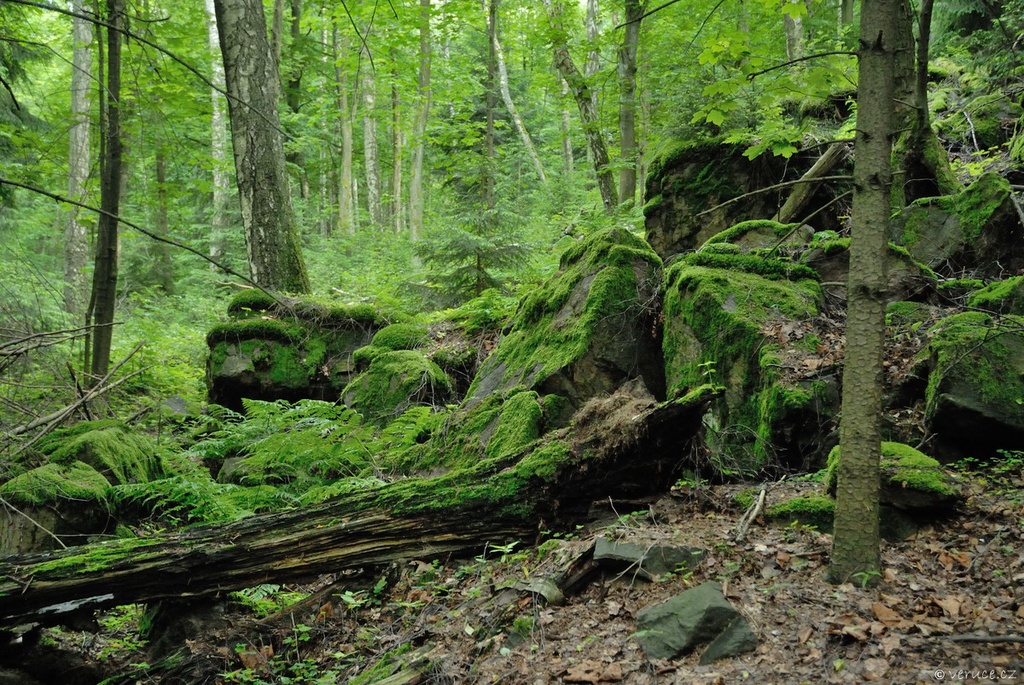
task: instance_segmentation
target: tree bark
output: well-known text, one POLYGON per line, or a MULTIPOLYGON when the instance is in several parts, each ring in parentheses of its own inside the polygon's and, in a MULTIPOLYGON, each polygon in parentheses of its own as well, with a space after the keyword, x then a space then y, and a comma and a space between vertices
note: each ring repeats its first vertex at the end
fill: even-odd
MULTIPOLYGON (((794 17, 788 14, 783 14, 784 26, 786 38, 787 60, 792 61, 798 60, 802 58, 804 54, 804 30, 802 17, 794 17)), ((802 2, 805 0, 786 0, 788 3, 802 2)))
POLYGON ((404 134, 402 129, 401 110, 401 101, 398 87, 399 77, 397 68, 396 55, 393 50, 392 55, 392 73, 391 98, 392 120, 391 125, 392 141, 392 177, 391 181, 392 191, 390 207, 392 230, 396 235, 404 233, 403 175, 404 153, 404 134))
POLYGON ((253 280, 262 287, 296 293, 309 292, 310 286, 301 252, 290 195, 280 122, 277 108, 280 97, 280 80, 267 36, 262 3, 257 0, 215 0, 218 29, 225 70, 237 182, 250 269, 253 280))
POLYGON ((561 105, 560 128, 562 148, 563 170, 563 174, 571 174, 574 170, 575 164, 571 132, 571 116, 569 108, 566 104, 566 100, 569 94, 569 87, 565 79, 560 77, 561 91, 561 105))
MULTIPOLYGON (((487 52, 485 88, 485 112, 484 153, 481 163, 481 187, 485 221, 489 221, 496 206, 496 153, 495 134, 496 84, 497 62, 495 46, 496 42, 496 19, 499 0, 488 0, 485 4, 488 13, 487 28, 487 52)), ((477 275, 476 293, 478 297, 484 288, 481 279, 483 273, 480 255, 478 253, 475 266, 477 275)))
POLYGON ((638 154, 636 135, 636 88, 637 58, 641 21, 646 6, 639 0, 624 0, 624 15, 623 40, 618 53, 619 99, 620 164, 619 179, 619 202, 636 201, 638 154))
MULTIPOLYGON (((223 62, 220 51, 214 0, 205 0, 205 7, 207 18, 208 40, 211 57, 211 102, 212 111, 211 120, 212 192, 211 230, 209 254, 212 259, 219 260, 224 254, 229 225, 228 206, 230 193, 229 160, 228 155, 227 104, 222 92, 226 90, 223 62)), ((216 266, 211 263, 210 268, 216 270, 216 266)))
MULTIPOLYGON (((155 158, 156 201, 154 209, 154 228, 157 235, 167 237, 169 233, 168 206, 166 169, 167 165, 165 152, 162 148, 156 151, 155 158)), ((174 279, 173 263, 169 244, 157 240, 151 247, 153 251, 153 265, 152 269, 153 281, 168 295, 174 294, 174 279)))
MULTIPOLYGON (((542 184, 547 184, 547 178, 539 155, 531 137, 517 109, 511 96, 507 68, 502 47, 500 41, 498 28, 496 25, 491 32, 493 41, 493 49, 495 54, 498 78, 501 95, 507 111, 517 131, 530 158, 538 177, 542 184)), ((497 11, 494 17, 496 22, 498 16, 497 11)))
POLYGON ((120 204, 122 156, 120 87, 121 83, 121 28, 124 23, 124 0, 107 0, 107 36, 104 143, 104 153, 101 171, 101 214, 98 224, 92 290, 90 303, 91 323, 96 326, 92 333, 91 373, 94 381, 103 377, 109 368, 118 280, 118 223, 116 219, 120 204))
POLYGON ((548 10, 552 31, 552 42, 556 67, 569 86, 575 98, 592 158, 599 190, 605 210, 610 212, 617 204, 617 195, 609 163, 609 158, 601 130, 597 112, 587 81, 577 68, 568 50, 568 40, 562 20, 562 8, 559 0, 543 0, 548 10))
MULTIPOLYGON (((68 198, 78 202, 85 202, 85 187, 88 179, 91 159, 90 151, 89 88, 92 75, 92 50, 93 32, 92 23, 85 19, 73 17, 73 52, 71 82, 71 119, 68 164, 68 198)), ((64 309, 76 317, 85 311, 88 283, 84 270, 88 259, 88 239, 86 226, 79 220, 79 208, 72 207, 62 212, 64 240, 64 309)), ((85 11, 80 0, 73 3, 73 10, 80 15, 85 11)))
POLYGON ((378 149, 376 113, 376 83, 368 52, 364 46, 362 52, 363 61, 360 67, 362 74, 361 82, 363 110, 364 163, 365 167, 367 205, 371 222, 376 229, 383 225, 383 214, 381 200, 381 176, 378 149))
POLYGON ((829 576, 834 583, 860 579, 870 581, 880 570, 879 533, 879 467, 881 451, 882 369, 887 291, 888 234, 892 177, 891 152, 894 117, 895 74, 894 67, 899 38, 895 33, 897 6, 896 0, 865 0, 862 7, 858 87, 858 121, 855 146, 853 214, 854 220, 848 287, 848 309, 842 395, 842 413, 834 535, 829 576))
POLYGON ((413 146, 411 154, 409 193, 409 230, 410 240, 419 241, 423 235, 424 195, 424 170, 425 138, 431 103, 431 87, 430 83, 431 61, 431 34, 430 30, 431 12, 431 0, 420 0, 419 53, 419 63, 416 112, 412 132, 413 146))
MULTIPOLYGON (((302 77, 304 66, 300 49, 301 38, 302 0, 291 0, 290 5, 291 16, 289 25, 291 41, 290 46, 290 66, 289 75, 284 84, 286 105, 293 114, 298 114, 301 106, 302 77)), ((295 167, 298 178, 300 195, 301 199, 308 199, 310 194, 309 180, 305 165, 304 155, 300 150, 294 149, 286 153, 286 161, 295 167)))
POLYGON ((527 468, 528 475, 509 473, 533 453, 529 449, 486 472, 477 469, 445 476, 444 505, 440 505, 436 479, 407 479, 350 498, 293 511, 261 515, 223 526, 209 526, 141 540, 101 543, 59 552, 7 558, 0 562, 0 626, 25 623, 60 624, 76 614, 108 606, 161 599, 210 597, 257 584, 291 582, 354 568, 416 558, 430 558, 474 552, 485 545, 536 536, 538 527, 563 528, 585 520, 593 501, 642 497, 665 491, 677 476, 680 454, 687 454, 711 399, 709 395, 659 404, 621 391, 613 399, 594 406, 578 429, 564 429, 544 439, 565 441, 567 454, 540 475, 527 468), (516 478, 524 481, 511 492, 507 484, 516 478))

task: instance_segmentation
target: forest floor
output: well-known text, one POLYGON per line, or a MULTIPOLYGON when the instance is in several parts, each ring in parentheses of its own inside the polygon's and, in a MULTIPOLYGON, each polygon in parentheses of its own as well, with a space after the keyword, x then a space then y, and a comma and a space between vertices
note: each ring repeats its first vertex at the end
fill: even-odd
MULTIPOLYGON (((959 515, 929 523, 907 539, 882 544, 883 573, 875 587, 828 584, 824 578, 832 537, 808 526, 775 527, 757 519, 740 541, 736 531, 744 512, 731 498, 746 486, 697 485, 665 496, 641 512, 623 512, 536 547, 532 541, 496 548, 472 560, 414 561, 373 577, 327 578, 318 586, 279 589, 314 593, 314 599, 262 620, 237 603, 186 641, 188 655, 169 675, 132 669, 144 654, 128 636, 129 622, 92 643, 91 656, 105 654, 105 670, 135 675, 116 682, 255 683, 659 683, 927 683, 980 680, 1024 683, 1024 488, 1020 463, 1010 463, 985 477, 961 473, 970 496, 959 515), (674 660, 647 660, 637 640, 636 612, 706 581, 718 581, 759 637, 757 651, 704 666, 697 663, 699 652, 674 660), (707 555, 693 570, 647 582, 630 573, 602 574, 557 607, 514 587, 523 581, 555 576, 603 535, 634 543, 698 547, 707 555)), ((819 481, 797 479, 765 484, 768 504, 822 490, 819 481)))

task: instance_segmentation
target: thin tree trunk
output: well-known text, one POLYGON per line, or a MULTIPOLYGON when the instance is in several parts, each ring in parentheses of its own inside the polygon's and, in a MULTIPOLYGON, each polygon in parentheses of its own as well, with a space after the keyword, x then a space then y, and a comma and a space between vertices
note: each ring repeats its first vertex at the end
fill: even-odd
MULTIPOLYGON (((784 28, 786 37, 787 59, 791 61, 802 59, 804 52, 804 30, 802 17, 795 17, 788 14, 783 14, 784 28)), ((788 3, 801 3, 805 0, 784 0, 788 3)))
MULTIPOLYGON (((500 90, 506 109, 510 115, 531 160, 540 181, 546 184, 547 179, 542 162, 531 137, 512 99, 510 90, 506 64, 503 51, 499 37, 498 28, 494 27, 492 34, 500 90)), ((499 16, 495 13, 495 19, 499 16)))
POLYGON ((343 234, 354 235, 355 231, 353 189, 353 138, 352 113, 349 106, 348 79, 348 69, 341 63, 347 54, 347 40, 343 34, 339 38, 339 28, 335 23, 332 27, 332 48, 335 66, 336 105, 338 112, 338 120, 341 132, 341 153, 338 194, 338 228, 343 234))
POLYGON ((864 0, 861 23, 858 89, 858 117, 853 206, 854 227, 850 253, 846 347, 842 391, 842 414, 834 534, 829 576, 834 583, 860 579, 870 583, 880 570, 879 529, 879 476, 881 449, 882 372, 887 286, 888 237, 892 176, 891 151, 894 114, 894 61, 900 38, 895 34, 897 4, 891 0, 864 0))
POLYGON ((376 228, 380 228, 383 222, 381 198, 381 177, 378 150, 376 112, 376 83, 368 53, 364 46, 363 51, 363 62, 360 67, 362 74, 361 87, 362 91, 363 113, 364 159, 366 182, 367 205, 372 224, 376 228))
MULTIPOLYGON (((496 206, 496 154, 495 135, 496 83, 497 61, 495 46, 496 42, 496 19, 499 0, 485 0, 485 7, 488 13, 487 29, 488 45, 487 67, 485 85, 485 103, 486 113, 485 146, 481 175, 482 196, 486 220, 490 219, 496 206)), ((479 276, 482 271, 478 254, 477 261, 477 296, 482 292, 479 276)))
POLYGON ((801 178, 802 182, 794 186, 790 194, 783 205, 772 220, 782 223, 795 222, 817 189, 818 185, 814 180, 829 175, 841 163, 847 158, 849 151, 848 143, 833 143, 801 178))
POLYGON ((392 230, 396 235, 404 233, 403 175, 404 153, 404 137, 401 118, 401 102, 398 87, 399 76, 394 51, 392 51, 392 75, 391 97, 392 119, 391 125, 392 141, 392 176, 391 181, 392 191, 390 207, 392 230))
MULTIPOLYGON (((587 43, 589 47, 583 74, 588 82, 596 75, 600 68, 600 54, 597 48, 597 43, 599 35, 599 7, 598 0, 587 0, 585 18, 585 30, 587 43)), ((595 110, 598 105, 596 92, 592 92, 592 99, 595 110)))
POLYGON ((123 0, 108 0, 107 5, 107 53, 105 139, 103 165, 101 172, 101 208, 103 212, 98 222, 91 302, 92 322, 96 327, 92 335, 91 373, 94 379, 102 378, 109 368, 118 279, 118 224, 115 218, 119 212, 121 181, 122 148, 120 119, 121 109, 120 95, 121 77, 121 28, 124 23, 123 0))
MULTIPOLYGON (((85 188, 90 168, 90 112, 89 89, 92 72, 92 50, 93 32, 92 23, 76 16, 73 20, 73 52, 71 82, 71 119, 68 164, 68 198, 80 202, 85 202, 85 188)), ((88 283, 84 269, 88 260, 88 239, 86 226, 79 221, 79 208, 70 208, 62 212, 64 240, 64 310, 75 316, 82 314, 85 309, 88 283)), ((85 12, 82 3, 77 1, 73 5, 74 11, 79 14, 85 12)))
MULTIPOLYGON (((155 153, 156 199, 154 222, 154 227, 157 234, 166 237, 169 233, 169 213, 167 191, 166 166, 166 156, 162 148, 155 153)), ((174 294, 174 281, 173 264, 169 244, 157 241, 150 247, 154 252, 153 276, 156 283, 168 294, 174 294)))
POLYGON ((562 21, 562 8, 559 0, 544 0, 551 23, 553 48, 556 66, 572 91, 579 109, 584 131, 592 156, 599 190, 606 211, 611 211, 617 205, 617 196, 607 151, 600 127, 597 111, 587 82, 574 63, 568 49, 567 36, 562 21))
MULTIPOLYGON (((301 56, 299 50, 301 35, 302 0, 291 0, 290 5, 291 16, 290 27, 291 42, 290 47, 291 56, 290 60, 291 72, 284 85, 287 105, 293 114, 298 114, 301 106, 302 75, 304 66, 301 62, 301 56)), ((292 150, 286 154, 286 161, 296 167, 298 176, 300 196, 304 200, 309 198, 310 192, 309 181, 302 152, 298 150, 292 150)))
POLYGON ((574 157, 571 134, 571 114, 566 102, 567 97, 569 94, 569 87, 565 79, 560 77, 561 91, 561 107, 560 128, 562 148, 563 168, 563 173, 570 174, 574 171, 574 157))
POLYGON ((636 196, 638 156, 636 138, 636 88, 637 58, 641 21, 646 6, 639 0, 624 0, 624 30, 623 41, 618 52, 618 71, 620 91, 619 104, 620 160, 619 183, 619 203, 635 202, 636 196))
POLYGON ((270 40, 272 53, 276 68, 279 73, 283 54, 284 11, 285 0, 274 0, 272 16, 272 23, 270 29, 270 40))
POLYGON ((416 241, 423 236, 424 194, 424 166, 425 138, 431 103, 430 73, 431 69, 431 36, 430 32, 431 0, 420 0, 419 53, 419 68, 417 90, 417 106, 412 135, 414 144, 411 154, 411 163, 409 193, 409 228, 411 240, 416 241))
POLYGON ((262 3, 258 0, 215 0, 218 28, 227 85, 237 183, 250 269, 253 280, 262 287, 297 293, 309 292, 310 286, 301 252, 290 195, 278 109, 280 97, 280 79, 267 37, 262 3))
MULTIPOLYGON (((230 189, 227 119, 227 103, 221 91, 226 90, 223 62, 220 51, 214 0, 205 0, 209 46, 211 54, 211 103, 212 107, 211 124, 211 154, 213 167, 212 186, 211 230, 209 254, 215 260, 220 259, 224 253, 229 225, 228 208, 230 189)), ((210 268, 216 270, 216 266, 211 263, 210 268)))

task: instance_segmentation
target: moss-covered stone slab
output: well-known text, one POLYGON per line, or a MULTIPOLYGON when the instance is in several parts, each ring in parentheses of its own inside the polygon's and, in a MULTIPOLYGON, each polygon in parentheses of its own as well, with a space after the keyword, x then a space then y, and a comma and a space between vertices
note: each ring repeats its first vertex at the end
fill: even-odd
POLYGON ((989 172, 983 175, 959 194, 918 200, 895 216, 893 240, 905 247, 914 258, 945 276, 958 276, 965 270, 996 279, 1007 271, 1018 272, 1024 267, 1024 229, 1014 206, 1009 182, 999 174, 989 172))
MULTIPOLYGON (((906 300, 930 291, 937 287, 937 277, 935 272, 925 264, 915 259, 907 249, 894 243, 890 243, 887 282, 889 298, 894 301, 906 300)), ((850 238, 833 234, 814 239, 800 257, 800 263, 814 269, 819 275, 822 282, 845 287, 849 276, 849 256, 850 238)))
MULTIPOLYGON (((964 501, 963 486, 954 475, 935 459, 910 446, 895 442, 882 442, 881 447, 881 486, 879 500, 882 505, 898 510, 909 512, 931 512, 952 511, 964 501)), ((830 492, 834 493, 837 485, 838 465, 841 455, 840 449, 837 445, 829 454, 826 484, 830 492)))
POLYGON ((117 421, 103 420, 82 422, 70 428, 56 430, 38 443, 37 449, 45 455, 51 463, 58 464, 84 463, 97 471, 112 484, 142 483, 162 477, 163 470, 156 446, 150 438, 117 421))
POLYGON ((969 307, 986 310, 994 313, 1003 314, 1024 315, 1024 276, 1015 276, 1002 280, 996 281, 971 293, 966 301, 969 307))
POLYGON ((275 299, 259 290, 244 290, 234 297, 227 307, 230 320, 211 329, 206 336, 210 354, 207 364, 207 382, 211 401, 242 412, 242 399, 297 401, 303 399, 337 400, 341 391, 357 373, 352 357, 354 352, 370 343, 374 334, 388 323, 387 317, 368 305, 324 305, 311 300, 275 299))
POLYGON ((777 370, 779 344, 763 332, 769 321, 802 320, 817 316, 822 291, 809 268, 781 261, 740 254, 698 253, 682 258, 666 272, 664 303, 664 353, 669 393, 680 394, 705 382, 723 386, 724 393, 707 420, 711 452, 725 459, 717 466, 723 470, 758 471, 779 447, 775 438, 782 421, 802 411, 814 409, 817 396, 826 390, 817 384, 789 385, 780 382, 777 370))
POLYGON ((998 449, 1020 449, 1024 447, 1024 361, 1024 318, 1010 315, 998 319, 984 312, 964 312, 943 319, 928 329, 929 343, 922 353, 928 368, 925 416, 927 428, 961 456, 986 456, 998 449))
POLYGON ((704 245, 704 250, 713 245, 731 244, 736 246, 741 252, 773 252, 781 248, 792 249, 803 249, 813 240, 815 231, 810 226, 799 224, 784 224, 770 220, 751 220, 739 223, 708 239, 704 245))

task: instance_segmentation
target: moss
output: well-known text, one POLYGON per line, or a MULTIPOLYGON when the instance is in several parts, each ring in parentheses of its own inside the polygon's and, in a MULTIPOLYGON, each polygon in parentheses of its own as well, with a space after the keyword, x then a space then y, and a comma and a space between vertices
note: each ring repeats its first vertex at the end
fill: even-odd
POLYGON ((767 233, 773 234, 781 241, 801 224, 784 224, 770 220, 759 219, 741 222, 713 236, 707 240, 705 244, 732 243, 738 240, 750 232, 763 230, 767 233))
POLYGON ((216 324, 207 334, 207 343, 212 349, 218 342, 236 342, 255 339, 272 340, 292 344, 300 343, 309 336, 309 332, 302 326, 296 323, 275 319, 262 318, 216 324))
POLYGON ((356 368, 364 371, 373 361, 377 357, 388 350, 372 345, 368 345, 357 349, 352 353, 352 361, 356 368))
POLYGON ((91 466, 81 461, 73 461, 69 463, 49 463, 19 475, 0 486, 0 495, 16 503, 38 506, 50 505, 63 500, 72 500, 106 504, 110 483, 103 475, 91 466))
POLYGON ((488 371, 504 363, 506 383, 517 384, 529 382, 534 386, 581 358, 586 352, 595 333, 611 319, 638 307, 639 278, 656 279, 661 261, 646 242, 620 227, 596 233, 568 249, 561 257, 559 274, 521 300, 510 332, 487 361, 467 395, 472 397, 479 381, 488 371), (590 279, 588 288, 583 278, 590 279))
POLYGON ((818 495, 812 495, 785 500, 768 508, 765 514, 767 519, 780 523, 788 523, 797 522, 803 525, 812 526, 821 531, 828 532, 832 530, 835 511, 835 501, 830 497, 818 495))
POLYGON ((526 391, 518 393, 505 401, 501 408, 499 421, 493 435, 488 442, 485 452, 487 456, 503 459, 520 453, 533 442, 540 437, 543 419, 543 408, 538 402, 539 397, 536 392, 526 391))
POLYGON ((278 303, 276 299, 262 290, 253 288, 240 291, 233 296, 228 304, 227 311, 230 316, 239 319, 257 315, 262 312, 271 311, 278 303))
POLYGON ((971 246, 979 238, 985 226, 996 212, 1007 202, 1011 191, 1009 182, 998 173, 988 172, 979 177, 976 181, 958 194, 918 200, 912 204, 906 215, 901 241, 904 246, 912 248, 928 237, 921 234, 926 220, 926 212, 912 210, 935 207, 953 216, 957 217, 965 244, 971 246))
POLYGON ((142 548, 158 545, 160 539, 132 538, 117 538, 86 546, 80 549, 61 553, 54 559, 34 565, 31 569, 32 576, 45 579, 51 574, 59 577, 70 571, 80 574, 84 574, 107 569, 121 562, 129 561, 136 563, 161 556, 160 551, 140 552, 142 548))
POLYGON ((70 430, 57 430, 38 446, 40 451, 47 455, 51 463, 64 464, 83 462, 95 469, 116 484, 146 482, 162 476, 161 464, 154 444, 150 439, 117 422, 98 421, 82 423, 70 430))
POLYGON ((374 357, 368 369, 352 380, 342 393, 346 405, 374 421, 396 416, 412 404, 423 403, 446 396, 451 389, 451 383, 443 370, 424 356, 421 352, 409 350, 383 351, 374 357))
POLYGON ((748 488, 735 494, 732 498, 732 503, 737 507, 744 510, 748 509, 754 504, 758 497, 760 492, 760 488, 748 488))
POLYGON ((796 281, 804 279, 819 280, 817 272, 807 266, 772 258, 766 258, 751 254, 724 254, 716 252, 699 251, 686 256, 681 260, 684 264, 709 268, 735 270, 757 275, 770 280, 792 280, 796 281))
POLYGON ((410 350, 415 349, 424 343, 427 338, 427 328, 422 325, 406 323, 402 324, 392 324, 381 329, 373 337, 370 345, 387 350, 410 350))
POLYGON ((886 326, 904 327, 911 326, 928 320, 932 317, 933 308, 925 303, 901 301, 889 303, 886 308, 886 326))
MULTIPOLYGON (((664 303, 665 333, 663 346, 669 390, 677 394, 707 383, 724 386, 724 395, 716 406, 717 423, 729 440, 753 441, 752 453, 756 462, 742 467, 760 468, 768 455, 773 425, 789 412, 806 406, 814 397, 808 389, 783 386, 776 382, 777 347, 765 338, 760 329, 769 319, 780 316, 799 320, 815 316, 821 296, 820 286, 812 279, 789 282, 740 271, 694 266, 684 261, 667 270, 664 303)), ((732 452, 726 444, 723 451, 732 452)))
MULTIPOLYGON (((880 467, 883 485, 900 489, 910 489, 946 497, 956 495, 957 489, 939 462, 910 446, 894 442, 882 442, 880 467)), ((834 491, 837 483, 838 465, 841 455, 840 448, 837 444, 831 451, 828 457, 825 483, 830 491, 834 491)))
MULTIPOLYGON (((929 357, 932 369, 926 391, 926 415, 932 415, 937 408, 940 393, 948 391, 948 387, 964 385, 974 388, 971 392, 992 411, 1013 414, 1019 412, 1019 400, 1024 397, 1024 382, 1019 371, 1014 374, 1012 360, 1020 354, 1021 341, 1017 335, 996 333, 996 323, 991 316, 983 312, 965 312, 946 317, 928 330, 930 341, 923 353, 929 357)), ((1024 326, 1024 319, 1009 314, 1001 320, 1003 325, 1018 328, 1024 326)))
POLYGON ((1020 315, 1024 314, 1024 276, 1016 276, 995 282, 971 294, 967 301, 969 307, 1000 313, 1006 313, 1020 315))

